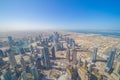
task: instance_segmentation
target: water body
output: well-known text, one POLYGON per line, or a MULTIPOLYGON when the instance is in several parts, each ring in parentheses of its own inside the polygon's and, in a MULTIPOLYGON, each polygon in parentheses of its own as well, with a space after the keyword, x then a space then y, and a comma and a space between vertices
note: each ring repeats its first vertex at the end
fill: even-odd
POLYGON ((95 34, 105 36, 115 37, 119 37, 120 39, 120 30, 105 30, 107 31, 103 30, 104 31, 100 30, 102 31, 96 30, 69 30, 67 31, 80 33, 87 34, 95 34))

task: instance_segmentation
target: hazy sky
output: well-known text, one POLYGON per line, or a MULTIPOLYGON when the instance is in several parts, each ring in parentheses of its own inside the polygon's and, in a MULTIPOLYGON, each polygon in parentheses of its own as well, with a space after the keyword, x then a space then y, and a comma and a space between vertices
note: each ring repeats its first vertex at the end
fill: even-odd
POLYGON ((120 0, 0 0, 0 29, 1 31, 14 30, 30 30, 49 29, 120 29, 120 0))

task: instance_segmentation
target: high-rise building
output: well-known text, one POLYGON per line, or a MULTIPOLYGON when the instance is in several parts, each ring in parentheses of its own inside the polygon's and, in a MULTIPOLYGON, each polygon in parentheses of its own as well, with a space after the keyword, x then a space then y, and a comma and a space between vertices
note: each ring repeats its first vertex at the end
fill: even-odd
POLYGON ((85 61, 83 65, 84 68, 87 68, 87 64, 88 64, 86 60, 85 61))
POLYGON ((8 50, 8 55, 9 61, 12 67, 15 67, 17 63, 16 64, 16 60, 13 52, 15 52, 11 49, 8 50))
POLYGON ((26 72, 24 70, 21 74, 21 79, 23 80, 27 80, 26 72))
POLYGON ((20 48, 20 52, 21 54, 25 54, 25 52, 24 48, 20 48))
POLYGON ((52 58, 55 59, 56 58, 55 53, 55 47, 53 46, 51 50, 52 54, 52 58))
POLYGON ((82 66, 82 62, 80 57, 79 56, 78 63, 78 67, 82 66))
POLYGON ((13 45, 13 41, 14 43, 12 36, 8 36, 8 38, 9 46, 12 47, 13 45))
POLYGON ((74 39, 71 38, 70 40, 69 37, 67 43, 69 48, 74 49, 75 47, 75 43, 74 39))
POLYGON ((97 49, 95 46, 93 55, 92 58, 93 56, 92 62, 95 62, 96 60, 98 48, 97 49))
POLYGON ((109 57, 105 71, 107 72, 111 72, 113 69, 113 65, 116 52, 116 50, 112 50, 109 57))
POLYGON ((74 49, 72 51, 72 58, 73 62, 76 62, 77 60, 77 51, 78 50, 74 49))
POLYGON ((69 48, 67 49, 66 58, 69 62, 70 60, 70 49, 69 48))
POLYGON ((20 60, 21 66, 22 64, 22 69, 24 69, 25 71, 26 67, 25 62, 23 56, 21 56, 20 60))
POLYGON ((33 54, 29 55, 29 61, 30 63, 34 63, 34 60, 32 55, 33 54))
POLYGON ((2 67, 5 63, 0 55, 0 67, 2 67))
POLYGON ((53 35, 53 40, 54 44, 58 43, 59 38, 59 34, 56 32, 54 32, 53 35))
POLYGON ((72 79, 73 80, 81 80, 79 75, 78 72, 77 66, 73 65, 72 72, 73 72, 72 79))
POLYGON ((50 62, 49 51, 47 47, 44 47, 42 51, 43 51, 44 64, 45 68, 48 69, 50 68, 50 62))
POLYGON ((41 59, 42 58, 38 57, 36 59, 36 65, 37 69, 41 69, 42 65, 41 64, 41 59))
POLYGON ((4 56, 3 52, 4 51, 0 50, 0 56, 4 56))
POLYGON ((7 68, 3 75, 4 80, 11 80, 11 73, 10 68, 7 68))
POLYGON ((34 66, 31 67, 31 72, 34 77, 34 80, 39 80, 39 77, 37 68, 34 66))
POLYGON ((13 75, 12 73, 11 80, 18 80, 18 79, 15 73, 13 75))

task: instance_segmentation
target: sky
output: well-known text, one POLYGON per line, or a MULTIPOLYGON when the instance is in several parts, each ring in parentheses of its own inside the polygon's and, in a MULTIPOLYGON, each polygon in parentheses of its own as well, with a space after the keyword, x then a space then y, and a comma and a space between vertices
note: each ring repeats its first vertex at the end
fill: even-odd
POLYGON ((76 30, 83 29, 87 30, 92 29, 108 29, 119 30, 120 28, 120 0, 0 0, 0 31, 5 31, 24 30, 35 30, 50 29, 65 30, 63 29, 76 30))

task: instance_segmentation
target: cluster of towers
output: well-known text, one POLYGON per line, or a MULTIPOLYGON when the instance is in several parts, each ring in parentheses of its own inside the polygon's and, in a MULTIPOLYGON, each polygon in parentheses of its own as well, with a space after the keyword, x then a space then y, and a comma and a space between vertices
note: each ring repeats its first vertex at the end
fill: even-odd
MULTIPOLYGON (((63 43, 59 42, 59 34, 57 32, 53 32, 55 33, 51 36, 53 37, 44 38, 41 36, 35 38, 35 39, 39 45, 37 43, 37 46, 41 46, 42 48, 41 50, 36 47, 33 47, 31 44, 30 48, 25 48, 19 47, 19 53, 21 53, 20 61, 20 65, 23 70, 22 72, 16 69, 18 68, 16 67, 18 64, 15 58, 14 46, 15 47, 17 47, 13 44, 14 42, 14 41, 12 37, 10 36, 9 35, 8 40, 10 48, 7 52, 7 55, 9 59, 10 67, 9 65, 9 69, 10 71, 12 67, 14 69, 14 73, 18 72, 20 74, 19 77, 24 78, 21 80, 27 80, 27 74, 30 73, 31 73, 34 78, 34 80, 38 80, 39 73, 38 70, 47 69, 51 69, 51 64, 50 59, 52 58, 54 60, 56 59, 56 55, 55 54, 57 50, 59 50, 63 49, 63 43), (31 52, 31 54, 29 56, 29 62, 25 63, 27 62, 25 61, 22 55, 26 54, 26 52, 31 52), (53 44, 54 42, 54 45, 50 45, 49 47, 49 42, 51 42, 51 40, 53 44), (50 56, 51 53, 51 58, 50 56), (40 54, 42 55, 39 55, 40 54)), ((18 80, 14 77, 14 79, 7 77, 7 78, 4 77, 5 80, 18 80)), ((10 75, 12 78, 13 74, 11 73, 10 73, 12 75, 10 75)), ((5 76, 8 74, 4 74, 5 76)), ((15 76, 17 74, 13 75, 15 76)))
MULTIPOLYGON (((10 49, 6 51, 6 53, 8 57, 10 65, 6 68, 4 74, 3 73, 4 80, 18 80, 18 78, 22 78, 19 80, 27 80, 29 74, 31 77, 31 79, 36 80, 40 80, 40 74, 41 74, 39 70, 44 70, 44 69, 48 70, 51 69, 51 59, 54 60, 56 59, 56 51, 63 50, 64 48, 63 43, 64 42, 60 41, 60 36, 58 32, 54 32, 53 35, 52 35, 47 38, 44 38, 41 34, 39 37, 35 37, 35 40, 37 44, 37 48, 35 45, 35 47, 31 45, 28 49, 28 46, 27 48, 19 47, 19 49, 17 49, 17 46, 15 46, 13 38, 10 36, 9 35, 8 40, 10 48, 10 49), (20 64, 18 64, 15 57, 15 53, 21 53, 21 54, 20 61, 19 59, 20 64), (27 63, 24 59, 23 55, 27 53, 28 52, 32 53, 30 54, 29 55, 29 60, 27 63), (42 49, 38 49, 38 46, 42 47, 42 49), (50 43, 54 43, 50 45, 49 45, 50 43)), ((88 63, 85 59, 84 64, 81 60, 81 58, 80 57, 77 61, 77 52, 76 45, 74 39, 70 38, 67 38, 66 41, 67 43, 66 58, 70 65, 72 63, 73 65, 67 67, 67 71, 71 77, 70 78, 70 79, 75 80, 80 80, 80 75, 81 75, 87 78, 83 79, 85 80, 91 78, 92 72, 92 67, 90 64, 88 68, 88 63)), ((109 73, 111 73, 113 71, 113 67, 116 51, 117 50, 112 50, 107 61, 107 63, 105 71, 109 73)), ((92 62, 94 62, 94 64, 97 60, 98 47, 97 49, 95 46, 92 56, 92 62)), ((120 73, 118 70, 118 69, 120 66, 120 64, 117 65, 118 68, 114 70, 118 73, 120 73)), ((0 59, 0 65, 3 62, 1 58, 0 59)), ((0 51, 0 55, 3 55, 3 53, 4 52, 0 51)), ((32 43, 33 41, 33 39, 30 39, 32 43)))

